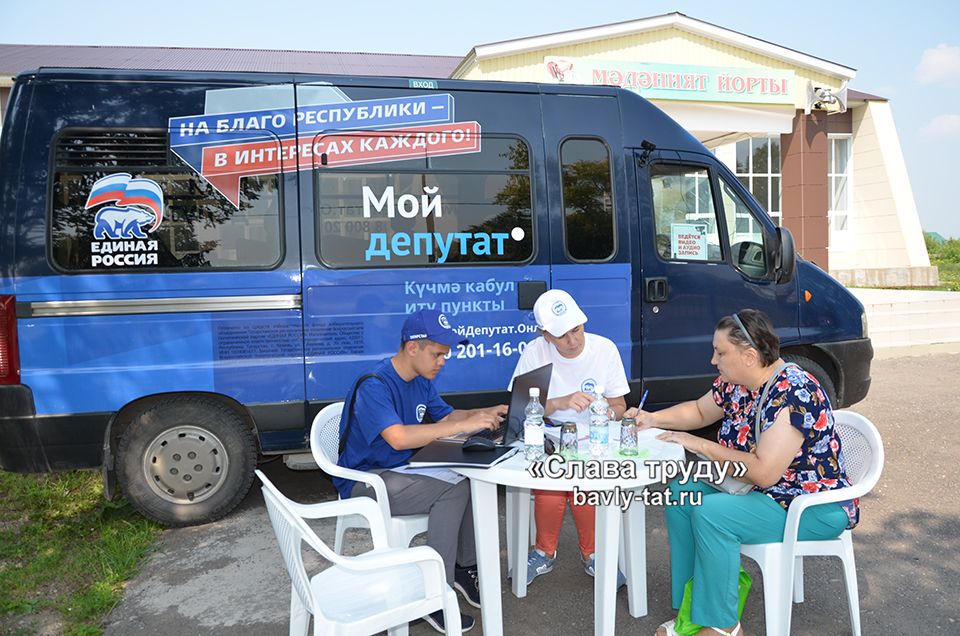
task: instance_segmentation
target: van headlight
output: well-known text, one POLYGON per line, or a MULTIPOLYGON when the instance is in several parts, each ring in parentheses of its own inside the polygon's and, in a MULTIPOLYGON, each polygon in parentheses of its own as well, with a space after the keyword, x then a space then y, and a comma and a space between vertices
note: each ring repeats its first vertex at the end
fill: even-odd
POLYGON ((868 338, 868 320, 867 315, 864 310, 861 315, 862 333, 862 338, 868 338))

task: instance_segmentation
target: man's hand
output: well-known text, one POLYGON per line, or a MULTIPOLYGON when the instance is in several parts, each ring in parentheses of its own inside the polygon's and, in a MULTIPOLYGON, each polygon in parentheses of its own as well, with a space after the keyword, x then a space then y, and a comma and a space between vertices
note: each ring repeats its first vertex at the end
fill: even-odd
POLYGON ((468 410, 455 410, 435 424, 403 425, 399 424, 388 427, 381 432, 381 436, 396 450, 419 448, 439 438, 462 433, 468 433, 482 429, 497 429, 507 413, 507 405, 499 405, 491 407, 468 410))
POLYGON ((508 406, 505 404, 501 404, 479 410, 488 412, 497 417, 498 421, 502 422, 505 418, 508 411, 508 406))
POLYGON ((458 432, 469 432, 481 429, 486 429, 495 430, 499 427, 506 413, 506 406, 502 405, 503 410, 501 415, 499 411, 500 406, 483 409, 477 409, 467 418, 457 421, 458 428, 458 432))
POLYGON ((467 410, 456 410, 443 419, 440 423, 448 423, 454 425, 454 430, 450 434, 469 432, 484 428, 492 430, 498 428, 505 417, 508 409, 507 405, 496 405, 496 406, 467 410))
POLYGON ((593 396, 582 391, 578 391, 568 395, 555 398, 548 400, 548 407, 553 407, 546 409, 548 414, 558 410, 571 409, 578 413, 582 412, 588 408, 593 400, 593 396))

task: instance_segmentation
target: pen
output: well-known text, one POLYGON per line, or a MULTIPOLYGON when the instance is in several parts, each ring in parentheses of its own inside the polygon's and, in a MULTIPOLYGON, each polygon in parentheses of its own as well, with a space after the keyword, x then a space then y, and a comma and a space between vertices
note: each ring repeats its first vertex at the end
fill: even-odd
POLYGON ((646 389, 643 394, 641 398, 640 402, 637 408, 638 412, 641 411, 645 403, 649 391, 650 390, 646 389))

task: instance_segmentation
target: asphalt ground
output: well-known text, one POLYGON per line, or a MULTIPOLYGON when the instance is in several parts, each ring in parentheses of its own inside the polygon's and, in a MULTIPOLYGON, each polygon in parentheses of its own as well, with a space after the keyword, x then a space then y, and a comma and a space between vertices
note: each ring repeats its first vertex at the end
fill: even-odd
MULTIPOLYGON (((884 438, 886 465, 879 485, 862 502, 861 523, 854 533, 863 635, 960 635, 960 502, 958 496, 960 449, 960 354, 936 354, 874 360, 873 384, 867 399, 851 408, 871 418, 884 438)), ((106 619, 105 635, 287 635, 290 585, 257 485, 240 507, 225 519, 210 525, 165 531, 137 577, 129 583, 122 601, 106 619)), ((561 536, 557 566, 553 572, 534 581, 524 599, 514 598, 504 577, 502 583, 505 634, 592 634, 593 581, 581 569, 576 554, 576 533, 568 512, 561 536)), ((805 602, 793 607, 793 635, 839 635, 851 633, 840 561, 823 556, 805 559, 805 602)), ((650 507, 647 514, 649 616, 637 619, 629 616, 625 591, 617 594, 617 633, 652 634, 660 623, 674 616, 669 600, 669 560, 662 508, 650 507)), ((330 480, 319 471, 294 472, 277 460, 261 467, 285 494, 304 503, 336 498, 330 480)), ((764 634, 762 578, 754 562, 744 558, 744 566, 755 581, 742 619, 746 635, 764 634)), ((370 546, 364 531, 349 532, 347 553, 359 553, 370 546)), ((318 534, 332 545, 333 522, 314 524, 318 534)), ((505 578, 505 539, 501 496, 501 568, 505 578)), ((421 622, 410 626, 411 636, 436 633, 421 622)), ((461 602, 463 610, 479 619, 473 634, 481 633, 480 612, 461 602)), ((309 565, 323 567, 318 560, 309 565)))

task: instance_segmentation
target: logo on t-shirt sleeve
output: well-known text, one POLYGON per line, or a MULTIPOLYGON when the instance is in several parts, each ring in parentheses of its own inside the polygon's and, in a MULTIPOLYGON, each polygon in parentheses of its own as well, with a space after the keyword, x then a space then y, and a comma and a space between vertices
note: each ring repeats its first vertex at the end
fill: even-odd
POLYGON ((423 420, 426 413, 426 408, 427 408, 425 404, 418 404, 416 410, 416 414, 418 423, 422 423, 423 420))

